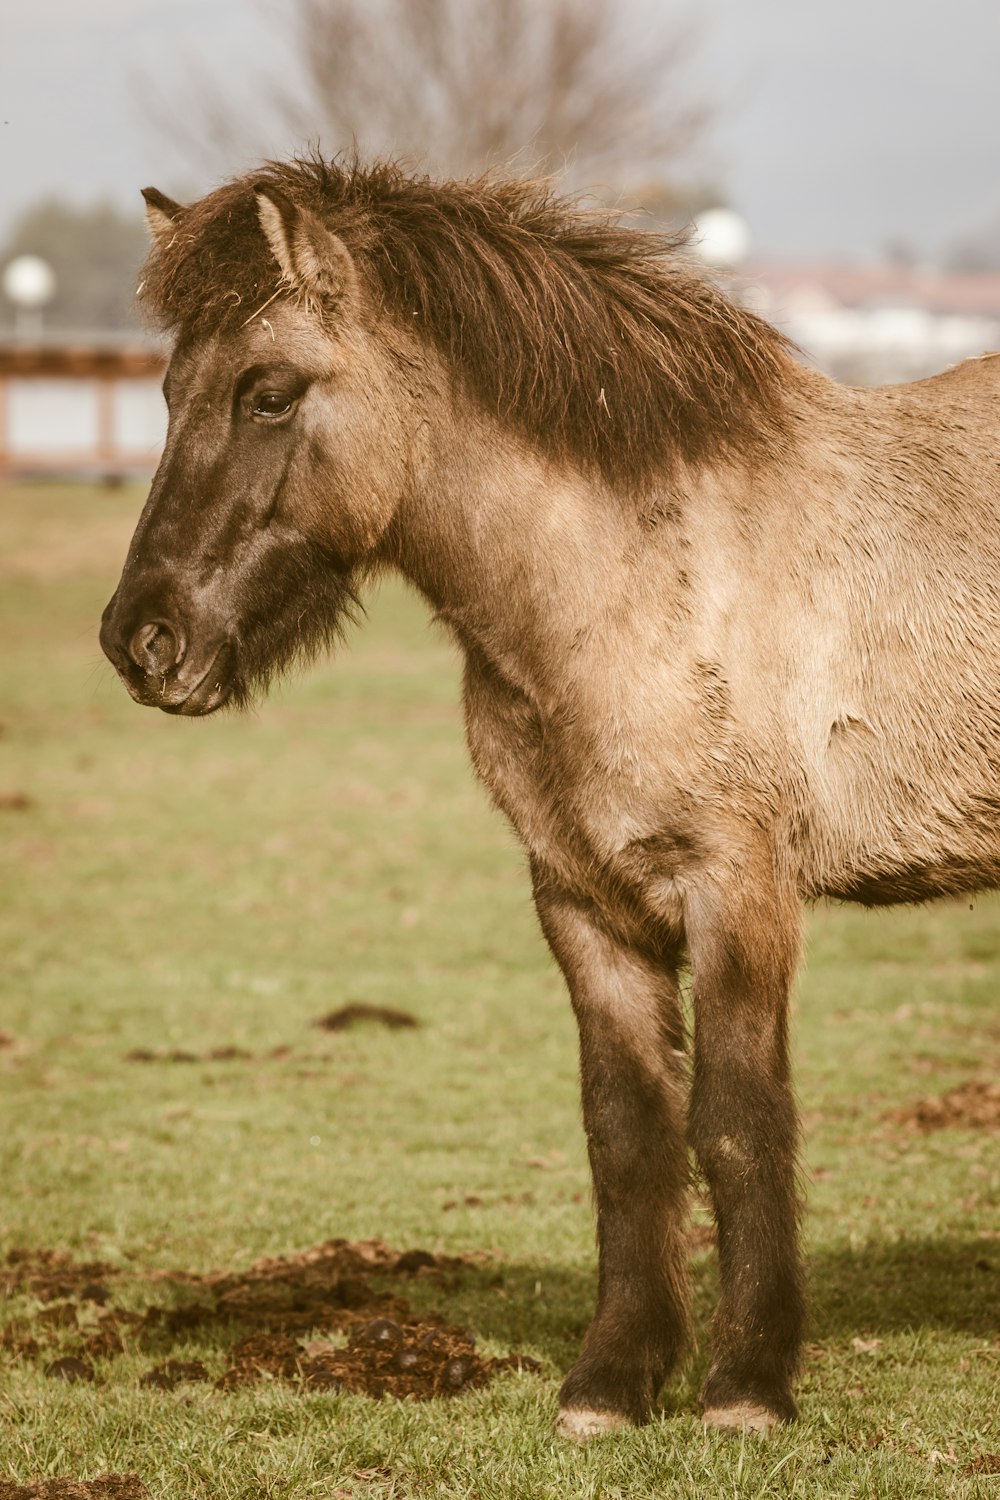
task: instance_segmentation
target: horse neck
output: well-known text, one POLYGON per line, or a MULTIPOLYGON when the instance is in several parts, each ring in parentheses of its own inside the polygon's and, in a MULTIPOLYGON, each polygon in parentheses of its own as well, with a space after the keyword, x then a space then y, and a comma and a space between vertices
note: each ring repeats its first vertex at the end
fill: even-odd
POLYGON ((394 533, 392 562, 424 595, 465 644, 473 643, 529 692, 538 687, 552 661, 562 658, 585 623, 607 610, 628 586, 623 560, 635 551, 634 540, 642 530, 637 507, 570 467, 558 465, 535 454, 505 428, 470 410, 439 424, 429 423, 415 487, 399 512, 394 533))

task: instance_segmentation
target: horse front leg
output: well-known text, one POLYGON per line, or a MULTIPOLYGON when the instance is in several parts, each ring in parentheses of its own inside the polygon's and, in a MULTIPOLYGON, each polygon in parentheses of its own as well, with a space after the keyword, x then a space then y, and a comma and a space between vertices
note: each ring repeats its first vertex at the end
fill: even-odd
POLYGON ((579 1028, 583 1112, 596 1206, 599 1269, 597 1306, 579 1357, 562 1385, 557 1432, 576 1441, 621 1424, 647 1420, 660 1388, 689 1338, 688 1281, 684 1218, 688 1174, 685 1132, 687 1078, 676 971, 607 934, 588 910, 536 879, 535 897, 543 930, 567 980, 579 1028))
POLYGON ((701 1396, 704 1423, 721 1429, 764 1429, 797 1415, 791 1389, 803 1333, 804 1303, 797 1234, 798 1202, 795 1177, 797 1119, 789 1072, 787 1037, 788 995, 797 955, 800 912, 794 893, 782 891, 767 867, 756 872, 745 866, 734 872, 730 886, 711 883, 688 892, 685 919, 692 974, 695 1024, 693 1081, 689 1125, 690 1142, 710 1188, 718 1230, 721 1295, 713 1326, 713 1359, 701 1396))

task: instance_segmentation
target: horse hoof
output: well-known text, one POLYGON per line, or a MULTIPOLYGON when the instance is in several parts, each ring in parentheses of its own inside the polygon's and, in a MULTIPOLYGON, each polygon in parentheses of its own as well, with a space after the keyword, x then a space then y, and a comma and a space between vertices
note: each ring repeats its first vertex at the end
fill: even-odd
POLYGON ((565 1408, 560 1410, 555 1425, 555 1431, 557 1436, 578 1445, 584 1444, 593 1438, 631 1425, 628 1418, 618 1413, 581 1408, 565 1408))
POLYGON ((702 1414, 702 1425, 726 1432, 755 1432, 766 1434, 784 1419, 760 1404, 751 1402, 739 1402, 730 1405, 705 1408, 702 1414))

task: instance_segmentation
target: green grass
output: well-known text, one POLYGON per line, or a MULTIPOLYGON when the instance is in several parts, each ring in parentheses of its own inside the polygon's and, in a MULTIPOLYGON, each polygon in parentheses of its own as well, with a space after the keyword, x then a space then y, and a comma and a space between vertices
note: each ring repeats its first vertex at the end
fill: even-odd
MULTIPOLYGON (((415 1406, 266 1386, 223 1394, 201 1385, 167 1393, 139 1389, 140 1355, 101 1364, 95 1387, 47 1380, 38 1362, 0 1358, 0 1478, 136 1470, 156 1497, 330 1497, 921 1496, 997 1494, 998 1478, 963 1472, 978 1455, 1000 1451, 1000 1169, 996 1134, 955 1129, 921 1137, 885 1123, 885 1111, 995 1070, 1000 1053, 1000 906, 994 898, 874 916, 840 908, 814 912, 796 1010, 797 1082, 805 1116, 812 1323, 797 1426, 765 1443, 705 1435, 694 1415, 715 1288, 712 1256, 695 1257, 698 1351, 649 1427, 572 1451, 551 1439, 556 1391, 587 1320, 595 1278, 588 1182, 578 1114, 574 1028, 561 983, 536 929, 520 851, 468 771, 460 723, 457 655, 414 597, 387 586, 338 658, 281 689, 256 714, 190 723, 137 709, 101 658, 95 633, 141 499, 138 493, 37 486, 0 490, 0 801, 0 1025, 16 1042, 0 1050, 0 1248, 54 1246, 121 1265, 121 1294, 141 1306, 166 1296, 153 1270, 237 1267, 336 1235, 494 1257, 454 1286, 420 1291, 492 1353, 518 1347, 546 1361, 543 1376, 506 1376, 480 1392, 415 1406), (311 1021, 350 1000, 405 1007, 423 1022, 418 1031, 321 1033, 311 1021), (249 1062, 126 1062, 131 1048, 208 1050, 233 1044, 256 1054, 249 1062)), ((219 1351, 194 1335, 173 1353, 212 1360, 219 1351)), ((20 1297, 0 1319, 32 1318, 38 1307, 20 1297)))

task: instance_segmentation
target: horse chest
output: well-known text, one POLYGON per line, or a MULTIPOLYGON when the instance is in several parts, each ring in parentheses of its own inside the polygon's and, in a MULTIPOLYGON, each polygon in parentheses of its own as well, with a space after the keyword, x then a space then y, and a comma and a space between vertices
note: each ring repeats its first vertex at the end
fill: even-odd
POLYGON ((640 821, 637 785, 625 762, 612 763, 581 750, 572 726, 544 716, 526 694, 476 660, 466 668, 465 701, 467 741, 475 770, 514 827, 535 865, 541 867, 569 893, 599 907, 610 921, 623 929, 633 926, 636 910, 646 905, 644 872, 621 858, 621 849, 633 841, 640 821))

